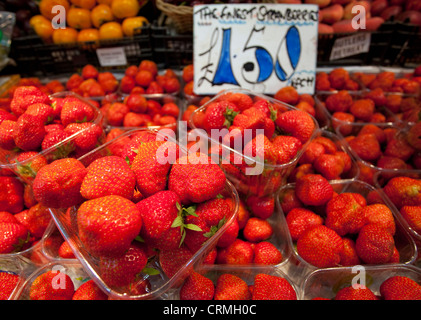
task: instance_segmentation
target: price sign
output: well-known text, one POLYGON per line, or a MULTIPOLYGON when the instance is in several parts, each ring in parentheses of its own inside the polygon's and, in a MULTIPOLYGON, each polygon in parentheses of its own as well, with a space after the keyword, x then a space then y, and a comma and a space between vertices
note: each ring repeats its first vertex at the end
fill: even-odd
POLYGON ((116 47, 112 48, 100 48, 96 50, 97 55, 100 65, 104 67, 107 66, 118 66, 127 65, 127 61, 125 52, 123 47, 116 47))
POLYGON ((195 5, 193 18, 194 26, 194 93, 199 94, 215 94, 224 89, 243 88, 266 94, 275 94, 280 88, 293 85, 299 93, 314 94, 317 57, 318 20, 318 5, 266 4, 212 4, 212 5, 195 5))

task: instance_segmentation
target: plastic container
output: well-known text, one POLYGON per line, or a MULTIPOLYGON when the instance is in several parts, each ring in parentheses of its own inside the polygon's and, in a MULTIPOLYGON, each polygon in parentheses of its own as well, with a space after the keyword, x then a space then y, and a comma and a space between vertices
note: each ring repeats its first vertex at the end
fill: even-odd
MULTIPOLYGON (((392 207, 389 206, 395 218, 396 231, 394 237, 396 247, 400 255, 400 263, 405 264, 410 264, 415 261, 417 254, 417 248, 414 241, 396 217, 396 210, 392 207)), ((302 258, 298 253, 296 249, 296 244, 292 239, 289 233, 288 240, 292 252, 290 260, 288 272, 293 280, 299 282, 309 273, 317 269, 327 269, 325 268, 319 268, 311 264, 302 258)), ((337 180, 335 181, 330 181, 334 191, 338 193, 351 192, 360 193, 365 199, 370 192, 379 190, 362 181, 356 180, 337 180)), ((295 190, 295 184, 288 184, 281 189, 276 199, 276 208, 285 215, 281 205, 283 195, 290 190, 295 190)), ((379 193, 383 200, 384 200, 382 193, 379 193)))
MULTIPOLYGON (((245 155, 243 151, 232 148, 209 135, 205 130, 198 126, 195 122, 196 117, 201 117, 204 113, 209 105, 228 93, 241 93, 250 96, 253 100, 262 99, 269 101, 271 104, 279 106, 287 111, 292 110, 297 110, 296 108, 272 98, 261 94, 254 93, 248 90, 243 89, 223 90, 202 106, 194 111, 191 116, 189 121, 189 125, 191 129, 188 140, 191 141, 196 136, 200 140, 194 144, 199 148, 205 148, 214 157, 214 161, 220 163, 228 178, 234 185, 238 192, 246 196, 252 195, 261 196, 267 196, 275 193, 286 183, 286 179, 295 167, 299 159, 308 145, 314 138, 320 134, 319 126, 316 120, 312 117, 314 124, 314 130, 312 134, 306 142, 302 146, 293 159, 286 163, 277 165, 273 164, 269 164, 261 160, 245 155), (245 167, 240 170, 237 165, 241 164, 245 167)), ((242 148, 243 141, 240 141, 242 148)))
POLYGON ((381 297, 379 289, 381 284, 390 277, 397 276, 403 276, 407 277, 421 284, 421 269, 415 267, 411 265, 391 264, 393 265, 371 266, 364 266, 346 267, 323 269, 316 270, 306 277, 301 292, 301 300, 311 300, 320 297, 329 299, 333 299, 338 291, 343 288, 351 285, 357 283, 364 285, 370 289, 377 297, 381 297))
POLYGON ((75 258, 63 258, 59 256, 59 250, 60 246, 65 240, 61 234, 55 223, 52 223, 47 229, 44 235, 41 240, 41 251, 44 256, 50 261, 66 261, 71 260, 69 261, 78 260, 75 258))
MULTIPOLYGON (((169 278, 162 271, 157 257, 148 263, 148 266, 161 271, 158 275, 145 275, 141 281, 147 278, 151 285, 151 290, 145 294, 130 294, 129 290, 111 288, 101 277, 98 266, 98 258, 91 255, 86 249, 79 239, 77 230, 75 226, 75 220, 76 207, 65 209, 50 209, 53 219, 65 240, 69 242, 70 247, 88 274, 112 299, 143 300, 148 300, 165 299, 170 289, 179 286, 181 282, 188 274, 191 267, 196 267, 200 265, 207 255, 215 246, 218 239, 230 224, 237 216, 239 198, 235 189, 227 179, 225 190, 228 197, 232 198, 235 204, 229 217, 227 217, 225 224, 210 238, 204 244, 192 257, 186 264, 181 267, 173 277, 169 278)), ((121 142, 125 142, 129 138, 134 136, 140 132, 146 132, 153 133, 162 139, 167 139, 176 143, 176 141, 163 135, 160 131, 145 129, 140 129, 127 132, 108 142, 78 159, 87 166, 93 160, 106 155, 113 155, 119 148, 121 142)), ((181 147, 182 152, 187 152, 181 147)))
MULTIPOLYGON (((338 178, 343 179, 356 179, 359 174, 359 168, 355 159, 353 155, 349 151, 343 140, 338 135, 333 132, 326 130, 322 129, 320 137, 327 138, 333 142, 336 147, 337 151, 343 152, 347 154, 350 158, 351 162, 350 168, 342 172, 338 178)), ((306 172, 310 171, 313 172, 323 174, 319 172, 314 168, 313 164, 307 162, 301 157, 295 169, 291 173, 287 180, 289 184, 295 182, 295 173, 306 172)), ((329 180, 333 180, 325 175, 323 176, 329 180)), ((315 141, 319 138, 317 137, 314 141, 315 141)))
POLYGON ((52 271, 57 272, 64 273, 70 277, 73 283, 75 290, 81 285, 90 279, 89 275, 85 271, 81 264, 77 261, 52 261, 35 270, 29 275, 27 276, 25 280, 19 288, 17 288, 11 297, 11 300, 30 300, 30 289, 32 284, 37 277, 47 272, 52 271))
MULTIPOLYGON (((36 155, 29 158, 24 161, 17 163, 12 161, 19 155, 19 151, 11 150, 10 151, 1 149, 0 156, 0 170, 9 170, 13 172, 27 183, 31 183, 35 177, 34 173, 29 175, 25 173, 25 166, 30 164, 33 161, 40 157, 45 157, 48 163, 58 159, 69 157, 79 157, 82 155, 76 153, 71 145, 76 139, 84 134, 84 133, 89 131, 91 127, 88 127, 75 133, 58 143, 46 149, 41 151, 36 155)), ((72 96, 85 102, 94 110, 95 117, 91 122, 93 126, 97 126, 103 130, 103 116, 99 109, 94 106, 86 99, 72 92, 60 92, 49 96, 52 98, 62 98, 72 96)), ((95 147, 102 144, 105 137, 104 131, 98 138, 97 143, 95 147)))
MULTIPOLYGON (((221 275, 226 274, 231 274, 236 276, 242 279, 250 286, 254 285, 254 280, 257 274, 265 274, 284 278, 290 283, 294 290, 297 296, 297 301, 301 294, 300 289, 297 285, 288 275, 282 267, 266 266, 267 267, 257 266, 218 266, 204 266, 194 271, 198 272, 211 280, 216 285, 218 279, 221 275)), ((169 295, 169 300, 180 300, 180 288, 172 291, 170 297, 169 295)))
MULTIPOLYGON (((400 168, 386 168, 378 166, 378 159, 371 161, 364 160, 358 155, 357 151, 352 148, 347 140, 350 137, 357 136, 366 124, 362 123, 355 123, 350 125, 346 124, 340 125, 336 130, 337 134, 356 161, 359 171, 358 179, 366 182, 374 186, 383 186, 391 177, 395 176, 408 175, 414 177, 421 177, 421 170, 416 168, 413 159, 416 153, 415 151, 408 159, 404 159, 406 163, 413 166, 404 169, 400 168), (342 129, 346 127, 346 131, 351 130, 346 135, 342 129)), ((403 127, 396 123, 393 124, 389 123, 377 124, 373 124, 384 132, 392 130, 395 132, 389 136, 389 139, 404 139, 407 132, 407 127, 403 127)), ((384 140, 380 145, 382 155, 384 155, 387 144, 387 140, 384 140)))

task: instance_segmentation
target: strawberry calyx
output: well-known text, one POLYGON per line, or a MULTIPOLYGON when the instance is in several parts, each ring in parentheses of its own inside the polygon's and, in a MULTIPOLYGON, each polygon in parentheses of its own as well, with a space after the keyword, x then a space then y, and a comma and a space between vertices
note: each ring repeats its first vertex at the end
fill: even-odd
POLYGON ((235 111, 231 108, 227 107, 224 113, 224 117, 225 119, 224 123, 224 127, 229 128, 232 124, 234 120, 234 118, 240 113, 235 111))
POLYGON ((194 224, 187 224, 184 222, 186 217, 190 215, 192 215, 196 217, 198 217, 198 216, 195 211, 196 209, 196 205, 194 205, 187 207, 188 208, 181 206, 177 201, 176 206, 178 210, 178 214, 176 218, 174 220, 171 226, 173 228, 180 227, 180 231, 182 235, 179 246, 181 246, 184 241, 186 234, 186 230, 184 229, 187 229, 195 231, 202 231, 202 229, 198 226, 194 224))
POLYGON ((13 245, 14 249, 12 252, 12 253, 16 253, 22 251, 23 247, 27 244, 30 243, 31 237, 29 230, 25 239, 20 238, 18 239, 18 243, 13 245))
POLYGON ((22 164, 17 160, 16 159, 17 169, 18 173, 23 176, 33 178, 36 176, 36 172, 33 170, 31 166, 32 162, 27 164, 22 164))
POLYGON ((209 232, 204 233, 203 236, 207 238, 210 238, 217 233, 218 230, 225 224, 226 220, 226 219, 224 216, 218 223, 218 224, 211 227, 209 232))

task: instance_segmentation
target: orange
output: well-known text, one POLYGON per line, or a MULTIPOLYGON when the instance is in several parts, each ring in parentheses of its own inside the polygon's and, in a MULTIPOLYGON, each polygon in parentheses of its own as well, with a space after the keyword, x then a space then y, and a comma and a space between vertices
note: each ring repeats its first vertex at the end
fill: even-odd
POLYGON ((116 22, 112 21, 114 22, 107 22, 102 25, 99 29, 99 34, 100 40, 115 39, 123 38, 124 34, 120 23, 116 22))
POLYGON ((113 0, 111 6, 112 11, 114 16, 120 19, 122 19, 130 17, 135 17, 138 13, 140 9, 140 6, 137 0, 113 0))
POLYGON ((91 22, 90 11, 87 9, 80 8, 74 7, 72 7, 68 10, 67 15, 67 25, 70 27, 77 29, 84 29, 91 28, 92 26, 91 22))
POLYGON ((122 23, 122 27, 124 35, 127 36, 132 36, 135 34, 141 33, 141 29, 138 29, 149 24, 148 20, 144 17, 143 16, 139 16, 137 17, 133 17, 125 18, 122 23))
POLYGON ((30 24, 38 36, 45 40, 50 39, 52 35, 54 30, 52 26, 51 21, 44 17, 45 16, 38 15, 33 17, 30 20, 30 24))
POLYGON ((78 42, 95 42, 99 40, 99 30, 94 28, 87 28, 89 29, 84 29, 79 31, 77 39, 78 42))
POLYGON ((86 9, 90 10, 96 6, 96 0, 78 0, 78 6, 84 9, 86 9))
POLYGON ((42 15, 48 19, 51 20, 58 14, 56 13, 52 13, 52 10, 54 6, 59 5, 63 6, 66 11, 70 8, 70 3, 66 0, 41 0, 39 3, 39 8, 41 15, 42 15))
POLYGON ((52 37, 53 43, 57 44, 68 43, 76 42, 77 40, 78 32, 76 29, 69 27, 64 28, 66 29, 55 29, 53 32, 52 37))
POLYGON ((110 6, 111 6, 113 0, 97 0, 97 3, 100 4, 106 4, 110 6))
POLYGON ((91 21, 93 25, 97 28, 99 28, 103 23, 113 21, 114 17, 111 9, 108 5, 104 4, 100 4, 96 6, 91 10, 91 21))

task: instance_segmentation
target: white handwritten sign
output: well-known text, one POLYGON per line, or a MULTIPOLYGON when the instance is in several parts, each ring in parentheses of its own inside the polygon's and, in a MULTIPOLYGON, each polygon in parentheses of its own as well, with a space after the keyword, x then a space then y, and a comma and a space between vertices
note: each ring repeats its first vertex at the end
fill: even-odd
POLYGON ((97 55, 100 65, 104 67, 107 66, 117 66, 126 65, 127 63, 126 55, 123 47, 115 47, 111 48, 100 48, 96 50, 97 55))
POLYGON ((212 4, 212 5, 195 5, 193 18, 194 26, 194 91, 198 94, 215 94, 224 89, 239 88, 239 87, 266 94, 273 94, 283 87, 291 85, 295 87, 299 93, 314 93, 317 58, 318 20, 318 6, 303 4, 298 5, 286 4, 212 4))
POLYGON ((332 48, 330 58, 331 61, 355 55, 369 51, 371 42, 371 34, 369 33, 362 32, 354 35, 344 37, 336 39, 332 48))

